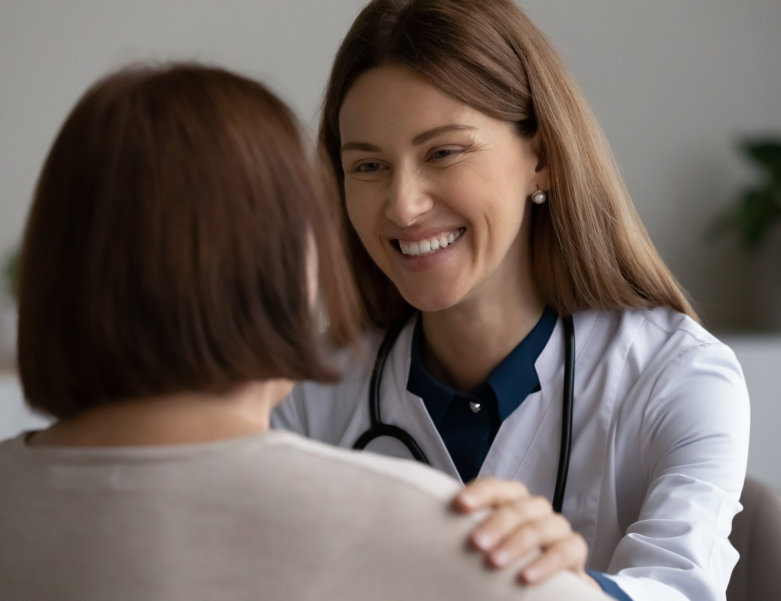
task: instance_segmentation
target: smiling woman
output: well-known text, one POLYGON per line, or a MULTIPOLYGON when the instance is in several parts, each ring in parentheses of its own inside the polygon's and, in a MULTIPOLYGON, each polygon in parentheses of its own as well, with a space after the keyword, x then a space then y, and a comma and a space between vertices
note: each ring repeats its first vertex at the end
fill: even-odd
MULTIPOLYGON (((530 314, 539 315, 543 305, 533 281, 531 259, 523 241, 528 239, 530 204, 519 201, 541 188, 548 188, 547 173, 534 151, 534 140, 523 139, 512 124, 487 116, 435 88, 412 69, 391 64, 362 74, 350 89, 340 109, 341 156, 347 212, 363 246, 409 304, 427 312, 484 303, 489 298, 528 305, 530 314)), ((503 312, 499 305, 490 310, 503 312)))
POLYGON ((472 537, 498 567, 534 549, 541 553, 518 573, 522 581, 537 582, 564 568, 621 600, 721 599, 737 555, 727 539, 745 473, 748 433, 748 402, 741 370, 731 351, 700 326, 691 305, 652 245, 636 213, 600 129, 578 89, 546 39, 512 0, 373 0, 357 17, 337 54, 326 93, 319 135, 339 188, 339 205, 364 309, 367 345, 378 350, 374 368, 358 358, 336 386, 302 382, 272 415, 272 424, 343 446, 420 459, 464 481, 478 479, 465 493, 470 508, 501 506, 472 537), (366 445, 368 431, 383 434, 366 445), (509 502, 507 489, 524 492, 509 502))

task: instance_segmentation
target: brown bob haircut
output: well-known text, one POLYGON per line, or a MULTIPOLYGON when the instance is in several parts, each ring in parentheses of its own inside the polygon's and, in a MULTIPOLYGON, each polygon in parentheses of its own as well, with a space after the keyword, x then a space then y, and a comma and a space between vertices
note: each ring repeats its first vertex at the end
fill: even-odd
POLYGON ((399 292, 373 262, 350 225, 344 205, 344 174, 342 169, 339 112, 345 96, 361 73, 386 64, 398 64, 412 69, 442 91, 486 115, 517 124, 518 132, 527 139, 537 135, 542 159, 549 167, 551 186, 546 205, 532 207, 531 249, 534 276, 544 301, 563 314, 589 309, 669 306, 697 318, 691 306, 656 251, 636 213, 603 134, 582 95, 548 41, 512 0, 373 0, 357 17, 338 51, 327 88, 319 137, 341 193, 342 217, 367 322, 383 329, 411 309, 399 292))
POLYGON ((118 400, 186 391, 221 392, 248 381, 273 378, 331 380, 338 376, 325 361, 321 321, 313 307, 313 267, 317 267, 320 300, 330 325, 330 345, 354 341, 358 331, 355 317, 357 302, 321 177, 308 154, 297 123, 287 106, 259 83, 218 68, 188 64, 128 67, 99 81, 78 101, 56 138, 40 175, 23 242, 20 273, 18 363, 28 404, 63 419, 95 406, 118 400))

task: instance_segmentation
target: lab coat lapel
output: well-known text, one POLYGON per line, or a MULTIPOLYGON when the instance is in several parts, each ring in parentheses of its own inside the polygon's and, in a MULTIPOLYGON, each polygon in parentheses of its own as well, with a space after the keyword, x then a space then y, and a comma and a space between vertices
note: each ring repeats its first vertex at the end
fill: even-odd
POLYGON ((402 331, 389 356, 381 388, 382 399, 381 408, 383 421, 403 428, 418 442, 434 468, 444 472, 459 480, 461 479, 446 447, 421 398, 407 391, 407 384, 409 376, 412 340, 416 319, 412 319, 402 331))
MULTIPOLYGON (((560 451, 564 360, 564 325, 559 319, 548 343, 535 364, 541 382, 541 391, 531 394, 503 423, 492 446, 480 475, 520 481, 534 494, 543 496, 551 501, 554 493, 560 451)), ((600 481, 606 463, 593 450, 598 447, 603 453, 610 415, 609 406, 601 402, 602 395, 594 391, 588 383, 600 359, 589 350, 591 337, 597 326, 596 314, 592 311, 574 315, 576 346, 574 396, 573 443, 571 451, 568 483, 564 499, 563 514, 568 515, 580 515, 581 519, 572 522, 573 528, 590 541, 594 540, 599 504, 599 488, 592 485, 593 481, 600 481), (595 445, 595 439, 602 442, 595 445)), ((610 389, 603 386, 600 390, 610 389)))
MULTIPOLYGON (((564 363, 564 325, 560 317, 548 342, 535 363, 540 382, 541 390, 530 395, 502 424, 481 470, 480 475, 521 481, 533 494, 541 495, 551 500, 553 496, 560 452, 564 363)), ((583 404, 584 398, 578 405, 579 382, 583 382, 583 357, 587 354, 588 340, 595 325, 594 314, 590 312, 575 314, 575 386, 573 448, 577 441, 578 427, 592 410, 583 404)), ((577 462, 577 458, 571 457, 571 466, 577 462)))
POLYGON ((559 318, 548 342, 535 363, 540 382, 541 390, 530 394, 502 423, 481 469, 480 476, 491 476, 507 480, 519 480, 534 494, 542 495, 550 499, 553 495, 559 446, 561 415, 561 394, 563 382, 564 353, 563 346, 563 324, 559 318), (550 471, 539 467, 551 465, 550 471))

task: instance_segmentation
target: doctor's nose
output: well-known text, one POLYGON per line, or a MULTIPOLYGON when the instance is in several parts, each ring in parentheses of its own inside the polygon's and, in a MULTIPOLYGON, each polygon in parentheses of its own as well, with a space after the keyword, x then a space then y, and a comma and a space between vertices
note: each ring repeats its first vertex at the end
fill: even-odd
POLYGON ((406 173, 396 173, 393 178, 388 189, 385 212, 388 219, 400 226, 406 226, 413 225, 420 216, 428 212, 433 207, 433 201, 419 177, 414 174, 406 173))

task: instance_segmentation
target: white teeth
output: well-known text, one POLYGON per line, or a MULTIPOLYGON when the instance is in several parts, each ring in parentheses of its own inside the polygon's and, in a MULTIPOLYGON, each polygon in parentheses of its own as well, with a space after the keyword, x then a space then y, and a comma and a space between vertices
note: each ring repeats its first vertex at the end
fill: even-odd
POLYGON ((455 232, 451 232, 448 234, 443 234, 428 240, 423 240, 415 242, 407 242, 399 240, 399 244, 402 254, 409 256, 418 256, 430 254, 439 250, 446 248, 457 240, 462 235, 462 229, 455 232))

